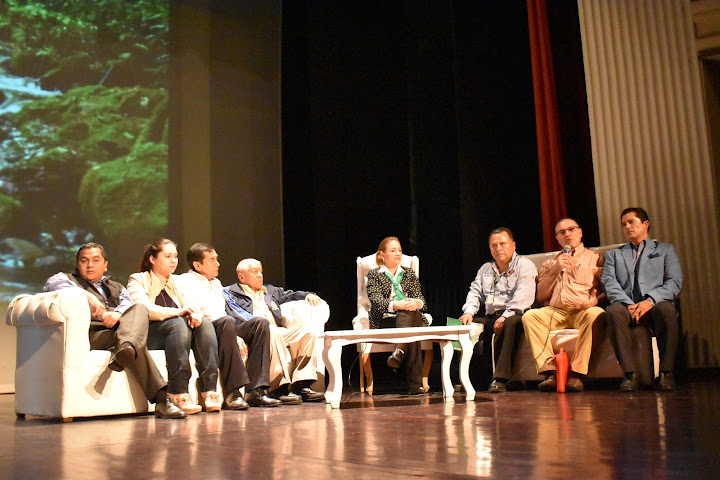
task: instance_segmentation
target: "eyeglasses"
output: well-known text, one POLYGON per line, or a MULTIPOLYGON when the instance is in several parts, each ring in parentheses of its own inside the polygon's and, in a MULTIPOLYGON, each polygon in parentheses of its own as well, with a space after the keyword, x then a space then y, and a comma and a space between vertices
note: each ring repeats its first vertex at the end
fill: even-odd
POLYGON ((556 232, 557 237, 558 236, 562 236, 566 234, 567 232, 572 233, 581 228, 578 226, 572 226, 565 229, 562 229, 556 232))

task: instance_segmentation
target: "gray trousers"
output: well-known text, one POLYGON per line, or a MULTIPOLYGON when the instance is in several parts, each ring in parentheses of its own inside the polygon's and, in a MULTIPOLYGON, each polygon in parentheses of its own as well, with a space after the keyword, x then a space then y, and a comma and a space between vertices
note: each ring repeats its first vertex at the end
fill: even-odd
POLYGON ((158 392, 168 384, 165 380, 152 359, 146 346, 149 322, 147 306, 140 304, 135 304, 124 312, 115 326, 109 329, 98 322, 92 320, 89 331, 90 349, 95 350, 114 350, 127 341, 135 348, 136 358, 134 362, 125 368, 136 380, 151 403, 155 403, 155 398, 158 392))

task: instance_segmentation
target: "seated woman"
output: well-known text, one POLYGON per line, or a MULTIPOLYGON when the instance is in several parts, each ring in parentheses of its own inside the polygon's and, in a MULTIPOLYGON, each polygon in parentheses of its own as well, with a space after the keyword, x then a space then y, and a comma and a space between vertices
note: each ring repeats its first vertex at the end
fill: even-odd
MULTIPOLYGON (((376 262, 379 266, 369 271, 367 277, 367 291, 371 306, 369 318, 371 328, 400 327, 419 327, 429 325, 422 313, 428 311, 418 278, 412 269, 401 267, 402 249, 399 240, 395 237, 387 237, 381 241, 376 256, 376 262)), ((404 360, 407 369, 411 395, 418 395, 426 393, 422 383, 421 342, 415 342, 410 344, 398 344, 387 362, 391 368, 399 369, 404 360)))
POLYGON ((248 407, 238 390, 249 381, 239 350, 233 324, 226 328, 219 328, 209 321, 203 321, 199 308, 193 308, 190 293, 183 291, 182 284, 173 273, 178 265, 177 246, 170 240, 161 238, 146 246, 141 264, 141 272, 130 275, 127 289, 133 301, 147 306, 150 320, 147 344, 148 349, 165 349, 168 374, 168 395, 174 403, 188 414, 198 413, 204 406, 206 411, 219 411, 222 407, 222 401, 217 391, 218 367, 219 362, 227 395, 225 408, 244 409, 248 407), (198 363, 200 399, 203 407, 194 403, 188 392, 188 385, 191 375, 189 353, 191 345, 198 363), (220 342, 220 361, 218 350, 220 342))

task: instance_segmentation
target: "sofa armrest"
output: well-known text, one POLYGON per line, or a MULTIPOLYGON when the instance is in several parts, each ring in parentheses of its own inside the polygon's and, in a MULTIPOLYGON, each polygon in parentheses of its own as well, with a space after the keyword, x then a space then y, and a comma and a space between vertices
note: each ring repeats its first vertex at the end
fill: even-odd
POLYGON ((368 315, 358 315, 352 320, 352 324, 353 330, 369 329, 370 327, 369 320, 367 316, 368 315))
POLYGON ((312 306, 304 300, 297 300, 284 303, 281 306, 282 317, 285 325, 289 327, 308 325, 315 333, 320 333, 324 331, 325 325, 329 318, 330 312, 328 304, 323 299, 319 306, 312 306))
POLYGON ((35 364, 35 368, 53 369, 58 368, 63 370, 84 365, 90 348, 88 335, 91 314, 87 299, 83 291, 79 289, 69 288, 63 290, 16 297, 9 306, 6 316, 6 322, 17 327, 17 366, 23 365, 31 359, 37 360, 42 367, 35 364))
POLYGON ((85 318, 87 321, 84 329, 86 333, 89 327, 90 311, 86 296, 81 289, 65 289, 59 291, 39 293, 34 295, 20 295, 14 298, 9 305, 6 315, 6 324, 18 327, 44 327, 66 323, 69 316, 85 318))

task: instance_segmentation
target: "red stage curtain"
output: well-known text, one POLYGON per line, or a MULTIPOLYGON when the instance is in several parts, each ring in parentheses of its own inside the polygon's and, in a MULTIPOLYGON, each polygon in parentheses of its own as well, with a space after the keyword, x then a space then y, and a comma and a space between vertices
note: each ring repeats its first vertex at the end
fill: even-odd
POLYGON ((546 251, 557 250, 558 246, 555 240, 554 225, 557 220, 567 215, 564 172, 553 63, 546 0, 527 0, 530 42, 535 102, 538 151, 539 174, 544 247, 546 251))

